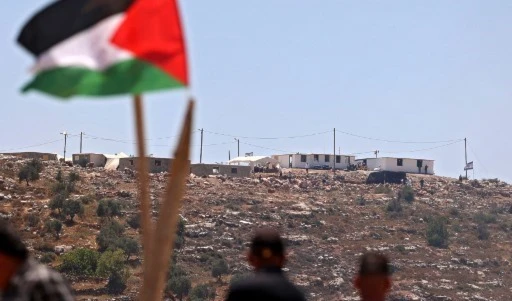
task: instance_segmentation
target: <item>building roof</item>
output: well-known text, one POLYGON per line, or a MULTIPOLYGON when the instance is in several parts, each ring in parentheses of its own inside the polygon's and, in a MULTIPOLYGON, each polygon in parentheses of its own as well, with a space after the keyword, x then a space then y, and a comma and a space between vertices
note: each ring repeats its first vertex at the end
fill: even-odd
POLYGON ((266 156, 249 156, 247 157, 238 157, 233 159, 228 162, 229 164, 238 163, 265 163, 269 162, 274 163, 278 163, 278 161, 270 157, 266 156))
POLYGON ((413 160, 417 160, 432 161, 436 161, 432 159, 414 158, 396 157, 383 157, 373 158, 369 157, 371 158, 364 158, 356 159, 356 161, 361 160, 368 160, 385 159, 396 159, 413 160))
MULTIPOLYGON (((282 156, 299 155, 334 155, 331 153, 292 153, 288 154, 284 154, 274 155, 275 156, 282 156)), ((349 157, 355 157, 354 155, 346 154, 341 154, 341 156, 349 157)), ((340 156, 339 154, 336 154, 336 156, 340 156)))

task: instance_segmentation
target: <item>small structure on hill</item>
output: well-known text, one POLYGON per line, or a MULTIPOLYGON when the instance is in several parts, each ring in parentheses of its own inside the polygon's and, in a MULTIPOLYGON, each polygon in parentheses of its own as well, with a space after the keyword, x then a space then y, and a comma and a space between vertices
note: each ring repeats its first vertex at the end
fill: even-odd
POLYGON ((57 161, 58 159, 58 155, 56 154, 51 153, 33 152, 18 152, 14 153, 3 153, 3 155, 8 156, 13 156, 26 159, 38 159, 44 161, 57 161))
POLYGON ((345 155, 336 155, 334 159, 334 154, 305 154, 298 153, 294 154, 287 154, 277 155, 271 156, 278 161, 282 167, 291 168, 295 168, 304 169, 307 167, 311 169, 332 169, 334 165, 336 169, 347 169, 350 165, 355 164, 355 156, 345 155))
MULTIPOLYGON (((147 157, 143 159, 148 160, 149 170, 150 173, 155 173, 168 172, 172 166, 173 160, 175 159, 167 158, 147 157)), ((122 170, 126 169, 137 170, 138 163, 141 159, 140 157, 129 157, 125 158, 119 158, 119 165, 117 169, 122 170)))
POLYGON ((217 175, 221 175, 231 177, 250 177, 251 173, 251 166, 236 165, 214 164, 192 164, 190 169, 192 174, 200 177, 204 176, 217 175))
POLYGON ((281 168, 278 160, 267 156, 248 156, 244 157, 238 157, 233 159, 228 162, 229 165, 236 165, 249 166, 253 172, 278 172, 281 168))
POLYGON ((427 174, 434 175, 434 160, 424 159, 403 158, 383 157, 378 158, 368 158, 355 160, 358 165, 366 166, 368 170, 373 171, 389 171, 411 173, 423 174, 427 174))

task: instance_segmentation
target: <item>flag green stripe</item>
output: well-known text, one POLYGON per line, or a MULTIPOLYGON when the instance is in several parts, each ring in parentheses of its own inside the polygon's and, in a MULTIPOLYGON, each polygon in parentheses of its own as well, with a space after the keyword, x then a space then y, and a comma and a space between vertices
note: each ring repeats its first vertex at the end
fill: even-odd
POLYGON ((94 96, 102 96, 126 94, 137 94, 152 91, 182 87, 184 85, 157 67, 147 62, 135 59, 130 59, 113 65, 105 70, 101 71, 78 67, 61 67, 44 71, 40 73, 29 83, 23 89, 23 93, 32 90, 37 90, 55 96, 63 98, 68 98, 75 95, 94 96))

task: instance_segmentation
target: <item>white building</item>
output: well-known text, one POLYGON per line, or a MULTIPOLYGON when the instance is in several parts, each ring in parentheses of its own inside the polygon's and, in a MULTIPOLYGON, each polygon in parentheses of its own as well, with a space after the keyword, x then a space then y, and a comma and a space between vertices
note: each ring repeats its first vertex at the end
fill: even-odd
POLYGON ((289 154, 277 155, 271 156, 275 159, 279 161, 281 167, 286 168, 299 168, 303 169, 306 168, 306 164, 308 164, 309 168, 313 168, 317 166, 328 166, 332 169, 335 159, 335 165, 336 169, 346 169, 351 164, 355 164, 355 156, 341 155, 336 155, 334 159, 334 154, 289 154))
POLYGON ((358 164, 362 164, 367 166, 368 170, 372 171, 375 170, 392 171, 396 172, 417 173, 434 175, 434 160, 423 159, 403 158, 383 157, 378 158, 368 158, 355 160, 358 164))

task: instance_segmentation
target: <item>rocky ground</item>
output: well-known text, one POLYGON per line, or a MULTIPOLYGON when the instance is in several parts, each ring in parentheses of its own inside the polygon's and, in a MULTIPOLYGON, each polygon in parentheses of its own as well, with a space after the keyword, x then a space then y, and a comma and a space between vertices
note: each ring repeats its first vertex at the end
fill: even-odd
MULTIPOLYGON (((470 181, 459 182, 455 179, 433 176, 411 175, 415 197, 412 203, 403 202, 401 212, 388 212, 388 205, 402 188, 402 185, 364 185, 367 172, 341 172, 334 176, 329 172, 320 171, 307 175, 302 171, 291 171, 293 179, 281 178, 275 175, 264 175, 260 178, 227 179, 222 177, 198 178, 191 175, 187 183, 188 189, 181 214, 186 222, 185 245, 178 252, 178 261, 185 269, 192 281, 192 286, 207 283, 216 289, 216 300, 223 300, 232 275, 251 271, 244 259, 252 229, 260 226, 272 226, 280 229, 288 244, 288 275, 307 293, 309 300, 358 300, 351 283, 359 255, 368 250, 379 250, 389 255, 393 262, 394 284, 390 300, 510 300, 512 289, 512 186, 498 180, 470 181), (427 224, 435 216, 446 216, 449 238, 448 248, 437 248, 428 245, 426 237, 427 224), (211 277, 211 268, 203 257, 213 253, 222 255, 229 265, 229 274, 220 280, 211 277), (479 240, 478 224, 482 224, 482 216, 492 217, 484 220, 490 236, 479 240), (425 181, 424 189, 419 186, 421 178, 425 181)), ((15 223, 36 257, 40 258, 43 253, 41 246, 49 244, 58 255, 80 247, 96 249, 96 238, 101 220, 96 215, 97 201, 105 198, 118 199, 124 204, 121 222, 137 212, 135 174, 130 171, 108 171, 98 168, 87 169, 60 165, 56 162, 45 162, 41 178, 28 186, 18 181, 17 172, 26 161, 0 156, 0 215, 15 223), (41 224, 30 228, 27 222, 27 215, 35 212, 44 220, 50 218, 51 210, 47 207, 51 196, 51 186, 59 168, 66 174, 74 170, 81 175, 74 197, 85 195, 93 196, 94 201, 85 205, 85 216, 65 225, 59 241, 44 232, 41 224)), ((134 299, 140 286, 141 260, 133 255, 129 262, 131 274, 127 288, 121 296, 107 296, 104 290, 106 279, 69 277, 79 300, 134 299)), ((158 202, 165 186, 166 174, 151 175, 151 184, 154 215, 158 215, 158 202)), ((138 238, 138 232, 127 227, 128 235, 138 238)), ((50 265, 58 269, 61 260, 58 256, 50 265)))

